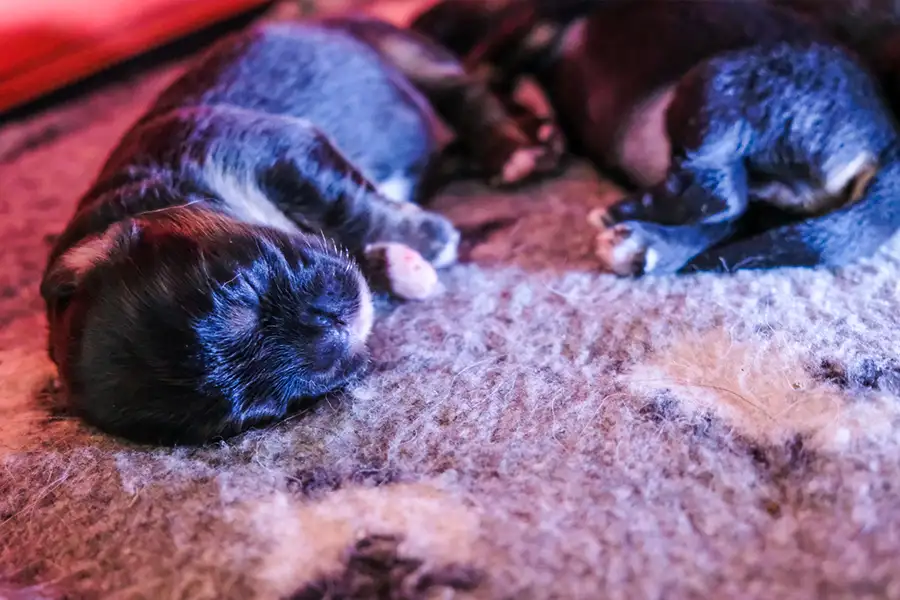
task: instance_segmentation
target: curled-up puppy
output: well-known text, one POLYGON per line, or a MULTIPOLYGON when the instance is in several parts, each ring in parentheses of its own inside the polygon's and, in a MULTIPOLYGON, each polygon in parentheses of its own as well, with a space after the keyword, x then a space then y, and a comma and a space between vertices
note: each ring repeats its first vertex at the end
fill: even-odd
POLYGON ((900 140, 896 124, 878 86, 866 69, 844 50, 828 43, 782 43, 726 52, 695 67, 674 87, 665 120, 673 159, 665 179, 645 192, 639 192, 614 205, 605 217, 607 227, 598 238, 598 255, 612 271, 623 276, 716 268, 732 269, 786 266, 839 266, 874 253, 900 227, 900 140), (739 237, 752 201, 798 216, 798 222, 739 237), (725 240, 725 246, 710 250, 725 240))
POLYGON ((839 266, 870 255, 893 236, 900 223, 893 194, 895 122, 889 108, 882 101, 882 89, 867 70, 812 20, 792 11, 758 3, 591 0, 517 0, 479 9, 475 3, 449 1, 421 15, 414 27, 454 46, 454 51, 497 65, 500 77, 533 76, 545 91, 570 147, 639 190, 604 215, 591 218, 603 230, 597 245, 600 258, 614 273, 629 274, 799 266, 839 266), (453 23, 474 23, 481 38, 454 31, 453 23))
POLYGON ((41 286, 49 321, 49 351, 73 406, 88 422, 109 433, 148 443, 199 443, 279 420, 310 400, 336 390, 361 377, 367 362, 366 344, 374 316, 367 269, 392 277, 424 275, 424 285, 397 285, 398 294, 421 298, 434 282, 429 270, 455 261, 459 234, 447 219, 416 205, 440 156, 439 120, 449 125, 491 176, 522 152, 539 154, 541 146, 524 135, 492 94, 465 72, 452 54, 421 36, 367 18, 259 25, 220 42, 165 91, 115 148, 51 252, 41 286), (384 259, 402 261, 385 268, 384 259))

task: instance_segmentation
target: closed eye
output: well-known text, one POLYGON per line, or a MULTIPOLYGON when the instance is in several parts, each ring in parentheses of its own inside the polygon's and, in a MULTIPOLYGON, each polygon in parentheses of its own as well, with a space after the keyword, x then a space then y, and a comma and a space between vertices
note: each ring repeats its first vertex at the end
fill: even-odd
POLYGON ((338 326, 345 326, 346 324, 345 320, 341 318, 341 316, 335 312, 312 308, 309 313, 309 325, 321 329, 326 329, 338 326))

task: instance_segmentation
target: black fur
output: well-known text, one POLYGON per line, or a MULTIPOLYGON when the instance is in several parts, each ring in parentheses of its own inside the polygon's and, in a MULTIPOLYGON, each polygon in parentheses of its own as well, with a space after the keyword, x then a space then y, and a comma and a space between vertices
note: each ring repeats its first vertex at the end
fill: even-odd
POLYGON ((41 286, 50 325, 50 352, 74 407, 91 423, 108 432, 146 443, 200 443, 281 419, 308 401, 344 387, 364 373, 372 307, 362 259, 367 245, 391 240, 412 247, 437 266, 453 262, 459 235, 450 222, 407 201, 424 198, 423 188, 440 155, 439 117, 449 125, 490 174, 521 149, 541 148, 519 130, 493 95, 466 73, 451 53, 419 36, 367 18, 351 18, 260 26, 221 41, 175 82, 121 140, 52 250, 41 286), (388 197, 379 190, 397 180, 409 182, 388 197))
MULTIPOLYGON (((760 2, 678 2, 670 0, 567 0, 559 4, 541 0, 515 1, 479 10, 474 4, 456 4, 456 11, 480 13, 482 38, 450 35, 448 23, 478 20, 471 14, 444 19, 438 37, 455 43, 455 50, 498 64, 506 79, 532 74, 545 90, 571 147, 642 190, 627 198, 606 216, 606 222, 647 220, 603 232, 599 251, 623 273, 723 270, 792 266, 840 266, 870 255, 893 236, 900 223, 893 194, 896 124, 883 98, 884 88, 868 74, 887 72, 884 64, 859 63, 849 48, 842 48, 831 30, 819 25, 814 17, 760 2), (799 197, 810 191, 822 192, 825 158, 842 163, 829 167, 833 174, 862 153, 871 153, 877 173, 866 188, 864 171, 850 181, 866 191, 847 207, 841 204, 854 189, 834 191, 811 206, 800 206, 799 197), (628 146, 655 108, 661 111, 659 138, 638 144, 649 156, 636 156, 628 146), (759 210, 749 200, 775 202, 779 210, 759 210), (652 266, 643 259, 648 244, 657 246, 652 266), (706 163, 693 154, 701 152, 709 159, 722 148, 724 155, 706 163), (743 139, 731 140, 732 126, 741 127, 743 139), (667 141, 672 151, 652 156, 667 141), (761 213, 772 219, 760 232, 761 213)), ((431 34, 434 13, 449 10, 450 1, 419 17, 414 27, 431 34)))
POLYGON ((647 198, 629 198, 611 211, 614 219, 640 239, 629 242, 645 258, 636 265, 637 272, 671 273, 680 270, 727 270, 789 266, 841 266, 873 253, 896 232, 900 219, 896 194, 900 172, 897 128, 876 84, 864 68, 842 49, 826 43, 779 43, 725 53, 692 69, 678 84, 666 118, 673 159, 666 181, 650 190, 647 198), (770 203, 809 219, 731 242, 751 201, 770 203), (645 253, 656 245, 655 239, 661 239, 652 266, 645 253), (723 247, 706 251, 723 240, 729 240, 723 247), (673 230, 659 225, 677 228, 676 237, 668 235, 673 230))

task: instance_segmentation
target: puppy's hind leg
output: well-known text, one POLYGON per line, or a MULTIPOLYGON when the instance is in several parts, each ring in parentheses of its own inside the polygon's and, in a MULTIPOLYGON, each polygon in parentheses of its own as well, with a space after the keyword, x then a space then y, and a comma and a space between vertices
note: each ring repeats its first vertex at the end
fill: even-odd
POLYGON ((754 235, 733 240, 712 248, 693 258, 682 270, 687 273, 705 271, 718 272, 730 272, 739 270, 784 268, 841 267, 872 256, 895 236, 900 228, 900 204, 896 201, 900 193, 900 145, 896 141, 881 157, 883 165, 873 176, 868 172, 863 172, 850 193, 861 195, 841 208, 800 221, 769 228, 754 235))
POLYGON ((609 270, 620 275, 667 274, 677 272, 694 257, 737 233, 739 223, 749 205, 747 174, 737 147, 723 149, 718 140, 707 138, 706 142, 689 151, 681 151, 691 159, 675 161, 665 181, 651 189, 627 197, 607 210, 593 213, 588 217, 593 225, 601 229, 597 239, 596 254, 609 270))
POLYGON ((492 92, 488 84, 473 73, 466 70, 459 59, 448 50, 418 33, 402 30, 386 24, 374 22, 353 30, 355 34, 362 37, 388 60, 425 96, 440 115, 456 133, 461 143, 476 162, 491 183, 508 185, 519 183, 533 176, 555 173, 559 166, 562 152, 558 137, 550 123, 544 123, 531 136, 510 113, 505 102, 492 92))
POLYGON ((749 187, 745 161, 753 137, 744 122, 736 117, 732 100, 712 97, 705 82, 709 75, 701 69, 685 76, 675 87, 672 100, 666 112, 666 131, 671 145, 671 162, 666 178, 654 187, 626 198, 609 211, 608 221, 640 220, 669 225, 721 222, 738 219, 746 212, 749 204, 749 187))
POLYGON ((701 223, 715 223, 740 218, 748 208, 749 198, 746 171, 740 162, 735 161, 721 166, 690 164, 675 165, 667 176, 666 180, 650 189, 638 191, 626 197, 609 208, 606 219, 612 223, 630 220, 638 220, 670 225, 683 225, 701 223))
POLYGON ((735 221, 723 221, 719 223, 672 226, 640 221, 629 221, 603 229, 596 238, 595 252, 605 270, 621 276, 663 275, 676 273, 694 257, 734 234, 736 227, 735 221))

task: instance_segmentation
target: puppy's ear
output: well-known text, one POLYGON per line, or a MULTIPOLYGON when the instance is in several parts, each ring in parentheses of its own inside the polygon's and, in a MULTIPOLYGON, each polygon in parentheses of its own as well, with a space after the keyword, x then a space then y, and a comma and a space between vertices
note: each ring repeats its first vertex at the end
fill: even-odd
POLYGON ((65 300, 74 294, 89 273, 99 265, 112 263, 127 256, 130 248, 140 235, 140 228, 137 222, 131 219, 111 225, 104 233, 86 238, 57 258, 46 270, 41 286, 41 294, 45 300, 65 300))

